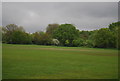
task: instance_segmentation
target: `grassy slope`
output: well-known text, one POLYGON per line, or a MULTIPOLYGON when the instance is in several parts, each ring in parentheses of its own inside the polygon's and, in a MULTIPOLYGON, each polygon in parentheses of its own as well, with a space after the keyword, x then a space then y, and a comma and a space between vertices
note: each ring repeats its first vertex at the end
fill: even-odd
POLYGON ((118 64, 117 50, 109 49, 98 49, 92 48, 68 47, 62 47, 48 46, 30 45, 13 45, 3 44, 3 79, 85 79, 83 78, 90 79, 95 79, 104 78, 102 79, 108 78, 112 79, 117 78, 118 66, 117 62, 118 64))

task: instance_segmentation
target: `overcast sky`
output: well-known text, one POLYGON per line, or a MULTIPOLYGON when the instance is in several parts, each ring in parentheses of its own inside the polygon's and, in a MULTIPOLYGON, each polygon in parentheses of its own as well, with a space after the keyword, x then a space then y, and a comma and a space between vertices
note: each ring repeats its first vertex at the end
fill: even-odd
POLYGON ((59 24, 66 23, 74 24, 78 29, 83 30, 93 30, 105 27, 109 27, 108 26, 110 23, 118 21, 118 3, 116 2, 3 2, 2 5, 2 25, 5 26, 9 24, 16 24, 24 27, 24 29, 28 32, 34 33, 33 32, 41 30, 41 31, 45 31, 46 28, 48 24, 57 23, 59 24))
POLYGON ((2 26, 2 2, 0 0, 0 26, 2 26))

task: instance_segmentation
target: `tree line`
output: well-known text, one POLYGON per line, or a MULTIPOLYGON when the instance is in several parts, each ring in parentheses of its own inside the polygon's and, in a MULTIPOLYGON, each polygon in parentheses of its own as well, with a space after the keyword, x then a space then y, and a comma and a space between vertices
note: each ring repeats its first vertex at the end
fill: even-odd
POLYGON ((76 47, 80 47, 82 46, 87 47, 104 48, 119 48, 120 46, 119 41, 120 35, 119 37, 120 27, 120 22, 116 22, 109 24, 109 27, 107 28, 102 28, 97 30, 89 31, 81 31, 76 28, 73 24, 60 24, 62 25, 56 24, 50 24, 46 27, 46 31, 45 32, 41 31, 32 33, 27 33, 22 26, 18 26, 14 24, 10 24, 4 27, 2 27, 2 41, 3 43, 12 44, 29 44, 46 45, 50 45, 63 46, 76 47))

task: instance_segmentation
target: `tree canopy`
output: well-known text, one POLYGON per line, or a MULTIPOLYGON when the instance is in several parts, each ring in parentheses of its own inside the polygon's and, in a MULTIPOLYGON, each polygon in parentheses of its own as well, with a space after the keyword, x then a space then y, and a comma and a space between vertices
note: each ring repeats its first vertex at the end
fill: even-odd
POLYGON ((53 34, 54 30, 58 28, 59 26, 59 24, 49 24, 46 29, 46 33, 52 36, 53 36, 53 34))
POLYGON ((56 24, 49 24, 46 29, 46 32, 41 31, 39 32, 35 32, 31 34, 26 32, 23 28, 22 26, 18 26, 14 24, 10 24, 6 26, 1 28, 2 30, 0 31, 2 34, 2 41, 3 43, 16 44, 32 44, 45 45, 49 45, 66 46, 72 46, 76 47, 85 46, 89 47, 106 48, 116 48, 120 49, 120 33, 119 35, 120 29, 120 22, 113 22, 115 23, 111 23, 108 28, 102 28, 97 30, 89 31, 81 31, 77 29, 76 28, 74 25, 70 24, 60 24, 62 25, 56 24))
POLYGON ((102 29, 98 30, 94 36, 94 40, 93 41, 95 45, 95 47, 106 48, 115 47, 115 40, 114 42, 115 38, 112 32, 107 28, 100 28, 102 29))
POLYGON ((27 44, 31 43, 31 38, 29 34, 25 32, 25 31, 22 26, 18 26, 14 24, 10 24, 5 27, 2 27, 3 32, 2 35, 3 42, 5 42, 11 44, 27 44))
POLYGON ((75 26, 71 24, 61 24, 54 32, 54 38, 58 39, 60 41, 61 45, 72 46, 72 41, 77 38, 79 34, 79 30, 77 30, 75 26))

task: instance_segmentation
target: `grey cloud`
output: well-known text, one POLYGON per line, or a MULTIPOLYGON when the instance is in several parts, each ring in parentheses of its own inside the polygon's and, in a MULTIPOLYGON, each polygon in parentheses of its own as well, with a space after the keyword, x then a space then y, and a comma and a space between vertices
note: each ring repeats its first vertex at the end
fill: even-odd
POLYGON ((39 3, 35 2, 4 2, 2 6, 3 20, 3 26, 5 26, 8 24, 15 23, 13 24, 22 25, 26 30, 26 31, 30 32, 34 32, 39 30, 43 30, 44 31, 48 24, 53 23, 60 23, 58 24, 65 23, 71 23, 75 25, 78 29, 83 30, 91 30, 98 29, 103 27, 107 27, 109 23, 116 22, 118 18, 118 3, 116 2, 37 2, 39 3))
POLYGON ((0 27, 2 24, 2 2, 0 2, 0 27))

